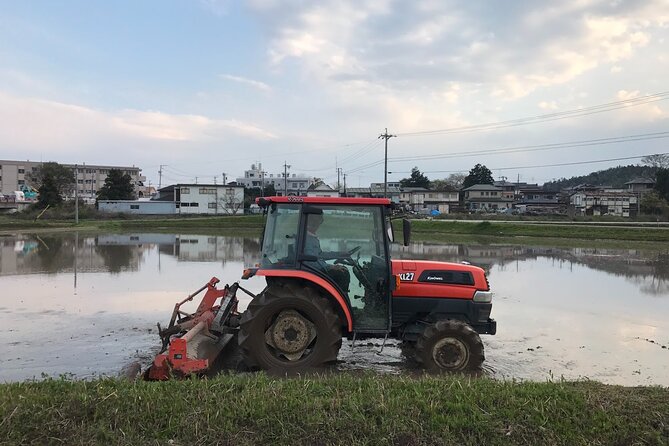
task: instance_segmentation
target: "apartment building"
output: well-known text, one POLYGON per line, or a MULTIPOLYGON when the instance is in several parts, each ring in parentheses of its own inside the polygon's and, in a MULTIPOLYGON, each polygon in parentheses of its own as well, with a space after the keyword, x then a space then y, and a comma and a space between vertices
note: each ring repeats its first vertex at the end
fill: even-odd
MULTIPOLYGON (((76 180, 79 197, 85 201, 90 201, 94 202, 98 191, 104 184, 105 179, 111 169, 117 169, 130 176, 134 187, 136 196, 140 198, 147 196, 149 190, 144 184, 147 178, 141 174, 141 169, 137 167, 102 165, 88 165, 83 163, 77 165, 77 171, 76 180)), ((5 195, 11 194, 15 191, 20 191, 26 186, 37 188, 30 181, 30 174, 38 171, 43 162, 31 161, 0 160, 0 192, 5 195)), ((61 164, 74 170, 75 164, 61 164)), ((72 195, 64 198, 74 198, 74 188, 72 195)))

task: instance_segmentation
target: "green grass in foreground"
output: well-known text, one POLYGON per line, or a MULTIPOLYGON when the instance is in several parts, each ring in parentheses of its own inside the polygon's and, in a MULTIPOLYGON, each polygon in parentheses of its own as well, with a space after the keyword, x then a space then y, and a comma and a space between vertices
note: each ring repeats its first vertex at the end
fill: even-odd
POLYGON ((163 383, 132 382, 120 380, 78 381, 49 380, 41 382, 4 384, 0 393, 0 444, 228 444, 232 445, 261 444, 310 445, 317 444, 460 444, 468 445, 547 444, 577 445, 582 444, 667 444, 669 440, 669 389, 656 387, 625 388, 589 382, 565 383, 518 383, 456 377, 399 377, 393 376, 337 374, 332 376, 294 379, 276 379, 261 375, 222 376, 211 380, 174 381, 163 383))

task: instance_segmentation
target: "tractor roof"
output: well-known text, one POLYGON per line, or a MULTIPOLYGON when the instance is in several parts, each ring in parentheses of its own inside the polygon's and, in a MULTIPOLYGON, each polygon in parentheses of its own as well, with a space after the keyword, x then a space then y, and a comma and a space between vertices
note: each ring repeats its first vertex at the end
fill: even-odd
POLYGON ((384 205, 389 206, 391 203, 390 199, 384 198, 360 198, 338 197, 314 197, 292 196, 273 196, 269 197, 262 197, 256 198, 256 203, 261 206, 266 206, 271 203, 304 203, 330 205, 338 204, 347 205, 384 205))

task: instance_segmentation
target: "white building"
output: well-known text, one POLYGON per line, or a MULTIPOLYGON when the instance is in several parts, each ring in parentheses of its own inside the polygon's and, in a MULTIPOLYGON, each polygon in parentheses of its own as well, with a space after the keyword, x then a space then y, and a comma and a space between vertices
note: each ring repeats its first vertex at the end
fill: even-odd
POLYGON ((284 172, 273 173, 263 170, 261 163, 256 164, 252 164, 250 170, 246 170, 243 177, 238 177, 236 183, 248 188, 263 188, 272 185, 276 191, 277 195, 283 195, 286 187, 289 195, 295 195, 306 196, 307 190, 314 182, 314 178, 287 172, 284 177, 284 172))
POLYGON ((100 212, 115 213, 142 214, 143 215, 174 215, 176 212, 176 203, 172 201, 138 200, 100 200, 98 203, 98 209, 100 212))
POLYGON ((570 196, 570 206, 576 215, 611 215, 625 217, 635 217, 638 213, 639 202, 637 194, 628 192, 609 190, 604 190, 600 191, 580 191, 575 193, 570 196))
POLYGON ((399 199, 400 203, 406 207, 418 212, 428 212, 436 210, 443 214, 449 214, 459 207, 459 191, 437 190, 430 190, 419 187, 407 187, 402 189, 399 199))
POLYGON ((308 188, 307 193, 307 197, 338 197, 340 196, 339 192, 328 185, 324 184, 318 185, 313 185, 308 188))
POLYGON ((203 214, 226 215, 240 215, 244 213, 244 186, 238 185, 196 184, 177 184, 161 188, 153 201, 171 201, 175 203, 175 214, 203 214))

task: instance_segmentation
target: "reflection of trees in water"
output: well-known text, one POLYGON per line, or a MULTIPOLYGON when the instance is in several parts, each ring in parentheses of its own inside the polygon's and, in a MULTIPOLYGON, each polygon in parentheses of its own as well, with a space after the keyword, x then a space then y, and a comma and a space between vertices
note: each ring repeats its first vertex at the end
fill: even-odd
POLYGON ((39 264, 39 270, 50 273, 55 273, 65 268, 72 267, 74 260, 74 237, 70 236, 66 237, 62 235, 43 235, 35 237, 38 243, 36 253, 39 264))
POLYGON ((138 250, 141 246, 107 245, 97 245, 95 248, 95 252, 99 255, 110 272, 115 274, 125 270, 128 270, 134 258, 133 251, 138 250))
POLYGON ((534 260, 541 258, 553 259, 561 263, 587 266, 589 268, 625 278, 636 284, 643 293, 653 295, 669 295, 669 253, 665 252, 658 253, 633 249, 573 248, 559 248, 504 245, 461 245, 442 245, 418 242, 413 243, 407 248, 393 246, 393 253, 395 257, 435 260, 454 262, 468 261, 489 271, 495 264, 502 268, 517 261, 534 260))

